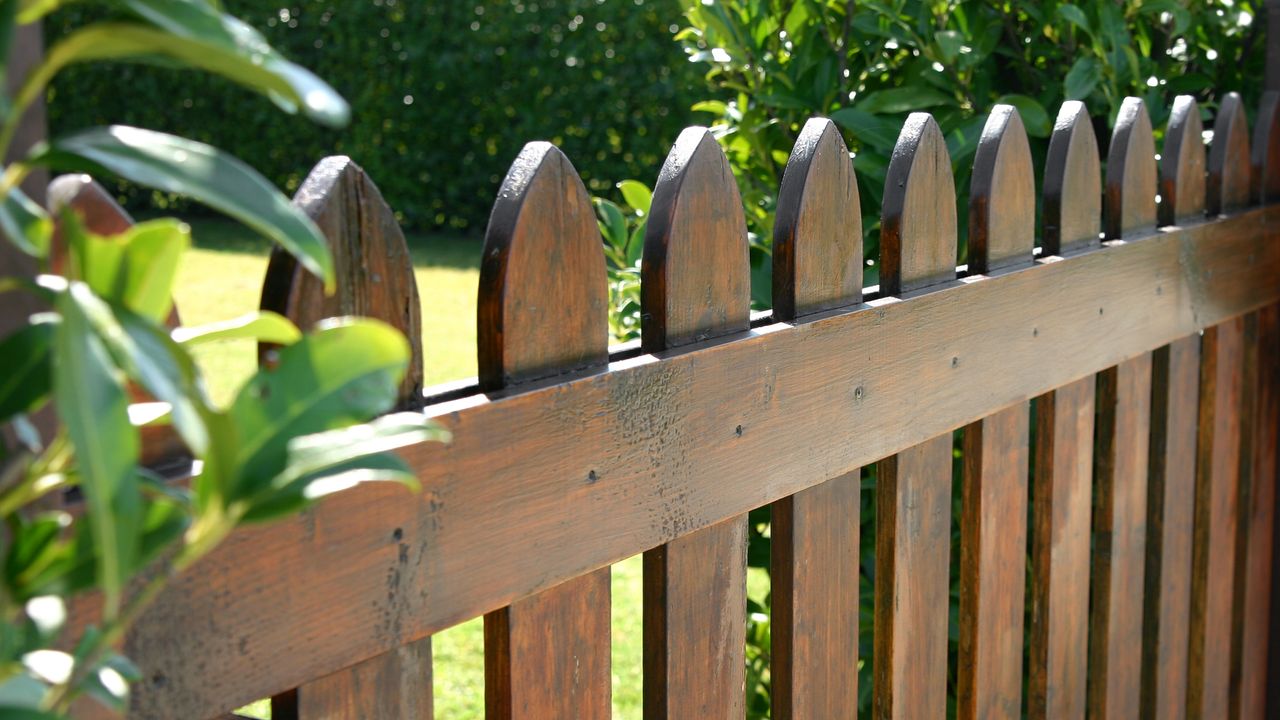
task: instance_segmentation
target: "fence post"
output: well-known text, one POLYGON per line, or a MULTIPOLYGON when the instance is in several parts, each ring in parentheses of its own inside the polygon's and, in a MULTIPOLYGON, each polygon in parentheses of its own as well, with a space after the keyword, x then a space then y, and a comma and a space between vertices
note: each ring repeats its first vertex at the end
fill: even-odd
MULTIPOLYGON (((858 671, 860 470, 855 470, 775 502, 771 507, 771 706, 774 720, 848 718, 856 713, 858 671)), ((780 188, 773 251, 774 320, 801 323, 805 315, 859 303, 862 295, 862 226, 857 183, 848 149, 832 121, 816 118, 807 121, 794 147, 780 188)))
MULTIPOLYGON (((1035 449, 1031 532, 1028 715, 1035 720, 1054 720, 1083 717, 1085 712, 1090 533, 1095 393, 1095 378, 1091 375, 1035 398, 1035 449)), ((1097 247, 1101 221, 1101 187, 1099 152, 1091 121, 1082 102, 1070 101, 1061 107, 1050 142, 1044 181, 1043 251, 1047 255, 1070 254, 1097 247)))
MULTIPOLYGON (((958 667, 958 718, 1017 718, 1021 712, 1024 598, 1026 560, 1030 407, 1025 400, 969 425, 963 430, 964 466, 962 489, 960 572, 960 629, 958 667)), ((1033 266, 1035 234, 1034 172, 1026 131, 1015 107, 997 104, 986 122, 975 156, 970 195, 969 262, 974 273, 991 274, 1033 266)))
MULTIPOLYGON (((879 718, 943 717, 946 707, 952 433, 948 432, 880 462, 878 467, 873 716, 879 718)), ((899 138, 886 176, 881 240, 883 293, 897 296, 927 290, 955 279, 957 239, 954 182, 945 142, 935 120, 925 112, 910 115, 899 138)), ((937 372, 945 372, 964 358, 935 358, 937 372)))
MULTIPOLYGON (((601 239, 587 191, 571 163, 556 147, 546 143, 529 143, 520 153, 503 182, 486 234, 479 284, 477 334, 480 385, 484 391, 518 390, 521 384, 559 373, 605 368, 608 360, 608 291, 601 239)), ((487 614, 484 619, 486 717, 493 719, 573 717, 585 720, 607 720, 611 715, 610 567, 604 567, 487 614)), ((574 484, 600 482, 594 470, 584 468, 574 484)))
MULTIPOLYGON (((1200 336, 1191 334, 1154 351, 1152 358, 1152 396, 1147 509, 1147 548, 1144 583, 1143 650, 1140 697, 1142 717, 1179 718, 1186 717, 1189 624, 1197 426, 1200 385, 1200 336)), ((1198 106, 1190 96, 1179 96, 1175 101, 1166 133, 1160 165, 1160 224, 1171 225, 1203 217, 1205 204, 1205 154, 1198 106)))
MULTIPOLYGON (((293 199, 320 228, 334 258, 337 287, 334 295, 325 296, 322 284, 279 247, 272 251, 263 285, 261 308, 283 314, 305 331, 317 320, 338 315, 361 315, 385 321, 404 333, 410 344, 411 356, 401 390, 401 406, 420 405, 422 366, 418 297, 411 259, 400 226, 371 179, 348 157, 328 157, 316 164, 293 199)), ((280 720, 315 720, 332 717, 374 717, 384 720, 426 720, 433 714, 431 651, 431 638, 427 636, 309 683, 272 699, 273 718, 280 720)), ((265 360, 271 349, 264 347, 260 352, 265 360)), ((388 538, 400 539, 389 531, 388 538)))
MULTIPOLYGON (((642 348, 647 352, 662 352, 700 341, 748 329, 750 295, 748 241, 739 192, 723 152, 706 128, 688 128, 680 135, 665 162, 657 182, 646 232, 642 269, 642 348)), ((746 568, 747 519, 744 514, 702 529, 644 553, 644 713, 646 720, 672 720, 688 717, 736 719, 744 715, 746 568)), ((734 442, 751 435, 751 429, 727 419, 723 442, 734 442)))

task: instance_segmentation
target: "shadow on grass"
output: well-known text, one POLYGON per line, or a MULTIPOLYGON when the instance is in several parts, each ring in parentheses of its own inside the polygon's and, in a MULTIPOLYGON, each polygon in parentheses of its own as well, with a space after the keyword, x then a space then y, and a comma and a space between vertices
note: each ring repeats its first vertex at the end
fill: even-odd
MULTIPOLYGON (((445 235, 408 233, 406 237, 415 268, 431 267, 470 270, 478 268, 482 252, 482 239, 445 235)), ((194 216, 182 218, 192 227, 194 246, 204 250, 240 254, 267 255, 270 251, 272 243, 254 231, 233 220, 217 216, 194 216)))

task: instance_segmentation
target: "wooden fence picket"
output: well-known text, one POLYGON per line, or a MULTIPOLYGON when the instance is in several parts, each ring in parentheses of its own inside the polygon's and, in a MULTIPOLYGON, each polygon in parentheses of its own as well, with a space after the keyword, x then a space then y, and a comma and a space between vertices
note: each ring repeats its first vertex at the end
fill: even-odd
MULTIPOLYGON (((531 143, 523 149, 503 182, 486 235, 480 278, 477 336, 481 388, 488 391, 518 389, 520 384, 564 372, 597 369, 606 366, 608 297, 604 256, 589 196, 575 169, 561 151, 546 143, 531 143)), ((485 688, 487 717, 496 720, 530 717, 572 717, 590 720, 611 718, 610 568, 604 567, 485 615, 485 688)), ((587 469, 579 482, 590 484, 600 481, 587 469)))
MULTIPOLYGON (((1141 705, 1143 717, 1182 719, 1186 714, 1187 643, 1190 601, 1197 419, 1199 397, 1200 337, 1192 334, 1155 350, 1152 356, 1152 394, 1147 511, 1147 553, 1145 567, 1141 705)), ((1180 96, 1175 102, 1166 133, 1160 168, 1160 223, 1170 225, 1203 217, 1205 200, 1205 156, 1199 109, 1192 97, 1180 96)))
MULTIPOLYGON (((960 575, 960 630, 958 672, 958 717, 963 718, 1019 718, 1021 713, 1023 633, 1030 424, 1029 402, 1019 402, 964 428, 964 474, 962 484, 960 575)), ((1026 131, 1015 107, 998 104, 988 118, 976 152, 971 186, 969 223, 970 267, 981 274, 1032 267, 1034 260, 1035 225, 1034 172, 1026 131)))
MULTIPOLYGON (((1090 561, 1090 531, 1095 398, 1095 377, 1090 375, 1038 397, 1035 401, 1035 445, 1031 529, 1028 714, 1035 720, 1062 720, 1083 717, 1085 711, 1090 561)), ((1047 255, 1072 254, 1096 247, 1101 224, 1101 187, 1099 151, 1090 119, 1082 103, 1070 100, 1061 107, 1051 139, 1044 183, 1043 251, 1047 255)))
MULTIPOLYGON (((1088 695, 1091 718, 1130 718, 1139 715, 1142 648, 1143 597, 1152 353, 1144 352, 1098 374, 1093 528, 1094 532, 1088 695)), ((1108 156, 1103 218, 1108 240, 1118 240, 1136 233, 1150 232, 1156 226, 1156 168, 1153 135, 1149 117, 1141 99, 1130 97, 1121 105, 1108 156)), ((1105 315, 1105 300, 1099 299, 1099 319, 1105 315)))
MULTIPOLYGON (((860 473, 856 470, 773 503, 771 518, 771 716, 777 720, 795 720, 855 717, 857 704, 860 473)), ((774 318, 784 322, 801 322, 804 315, 860 302, 862 294, 862 224, 856 180, 847 147, 831 120, 812 118, 804 127, 792 153, 781 187, 773 250, 774 318)))
MULTIPOLYGON (((949 597, 948 578, 950 535, 952 435, 950 431, 881 461, 878 468, 873 715, 877 718, 942 717, 946 707, 948 603, 940 600, 949 597)), ((906 120, 886 176, 881 242, 882 264, 881 277, 884 294, 900 296, 955 280, 957 240, 954 181, 945 142, 935 120, 926 113, 914 113, 906 120)), ((945 372, 964 360, 958 357, 937 357, 935 372, 945 372)))
MULTIPOLYGON (((280 313, 305 330, 320 319, 340 315, 357 315, 375 318, 397 327, 410 341, 411 357, 401 389, 401 406, 420 406, 423 373, 417 286, 405 239, 392 211, 366 173, 348 157, 336 156, 320 160, 301 185, 293 200, 322 230, 334 259, 337 284, 333 295, 325 295, 322 284, 279 247, 272 251, 263 285, 261 308, 280 313)), ((425 637, 312 681, 272 699, 273 718, 277 720, 321 720, 325 718, 377 718, 381 720, 429 720, 433 713, 431 637, 425 637)), ((388 531, 393 551, 403 539, 388 531)), ((269 361, 270 347, 262 347, 259 360, 269 361)))
MULTIPOLYGON (((656 184, 646 234, 642 269, 642 348, 647 352, 662 352, 749 328, 750 300, 749 259, 746 229, 739 192, 722 150, 706 128, 688 128, 680 136, 668 156, 656 184)), ((644 713, 646 720, 662 720, 688 717, 738 719, 744 715, 747 517, 741 514, 683 536, 644 554, 644 713)), ((751 429, 729 421, 725 428, 725 443, 750 435, 751 429)), ((655 452, 680 450, 658 447, 655 452)))

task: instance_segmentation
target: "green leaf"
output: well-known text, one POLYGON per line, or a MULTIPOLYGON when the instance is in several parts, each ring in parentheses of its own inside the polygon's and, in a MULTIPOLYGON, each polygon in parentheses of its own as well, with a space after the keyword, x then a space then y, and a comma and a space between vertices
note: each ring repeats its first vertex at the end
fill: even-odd
POLYGON ((857 104, 857 109, 867 113, 893 114, 916 111, 943 105, 955 105, 955 99, 935 89, 916 85, 876 91, 865 96, 857 104))
POLYGON ((255 311, 233 319, 196 326, 178 328, 173 331, 171 336, 179 345, 194 346, 219 341, 243 339, 286 345, 296 342, 301 336, 300 331, 290 320, 272 311, 255 311))
POLYGON ((627 267, 637 267, 642 258, 644 245, 644 240, 647 228, 647 218, 644 218, 635 226, 627 243, 626 254, 627 267))
POLYGON ((33 583, 58 557, 58 540, 62 531, 70 522, 70 517, 61 511, 43 514, 29 520, 24 519, 18 514, 9 526, 10 542, 3 570, 6 586, 11 597, 18 602, 25 602, 38 593, 33 583))
POLYGON ((965 44, 965 38, 960 32, 947 30, 938 32, 935 36, 943 61, 949 63, 954 61, 960 53, 961 49, 965 44))
POLYGON ((416 477, 404 462, 394 454, 384 453, 377 455, 359 458, 300 479, 284 489, 257 499, 241 518, 241 523, 258 523, 293 514, 303 509, 311 502, 331 494, 368 482, 399 482, 411 488, 418 488, 416 477))
POLYGON ((17 22, 21 24, 29 24, 34 22, 74 0, 18 0, 17 22))
POLYGON ((856 108, 843 108, 831 114, 830 119, 853 133, 855 139, 864 144, 868 144, 874 147, 891 149, 895 145, 898 134, 898 130, 893 122, 856 108))
POLYGON ((43 258, 48 254, 53 232, 53 223, 44 209, 37 204, 18 188, 13 188, 0 204, 0 232, 22 251, 34 257, 43 258))
POLYGON ((1085 56, 1077 59, 1066 76, 1064 82, 1064 92, 1067 100, 1080 100, 1088 97, 1101 79, 1101 71, 1096 58, 1085 56))
POLYGON ((33 316, 29 323, 0 342, 0 423, 19 413, 29 413, 49 394, 51 378, 50 370, 51 362, 50 347, 55 331, 58 316, 47 314, 33 316))
POLYGON ((126 0, 131 9, 161 27, 151 27, 135 23, 96 23, 74 32, 49 49, 45 61, 30 74, 15 97, 15 106, 22 109, 38 96, 59 71, 71 64, 107 60, 155 63, 158 59, 219 75, 268 97, 278 106, 291 113, 303 110, 309 117, 332 127, 343 127, 349 119, 349 106, 333 89, 307 70, 285 60, 269 46, 258 32, 237 19, 222 15, 198 0, 126 0))
POLYGON ((173 219, 163 219, 137 224, 119 235, 104 237, 85 231, 73 213, 68 212, 64 218, 63 230, 69 241, 70 254, 81 276, 96 294, 153 320, 160 321, 168 316, 172 308, 173 288, 179 261, 190 244, 190 230, 188 226, 173 219))
POLYGON ((1003 96, 996 101, 1000 104, 1009 104, 1016 108, 1030 137, 1049 137, 1052 131, 1052 123, 1045 108, 1035 99, 1029 96, 1013 94, 1003 96))
POLYGON ((1088 19, 1084 12, 1077 6, 1069 4, 1062 4, 1057 6, 1057 13, 1060 18, 1079 28, 1092 36, 1093 32, 1088 19))
POLYGON ((276 481, 283 486, 305 476, 312 475, 362 457, 391 451, 422 442, 448 442, 450 434, 420 413, 404 412, 380 417, 368 423, 294 438, 288 444, 288 465, 276 481))
POLYGON ((325 282, 327 290, 334 287, 332 260, 323 237, 312 221, 262 176, 239 160, 205 144, 162 133, 125 126, 88 129, 34 150, 30 162, 65 170, 101 175, 110 173, 144 186, 189 197, 225 213, 280 244, 296 257, 303 266, 325 282))
POLYGON ((230 410, 230 418, 242 441, 235 460, 236 487, 230 489, 228 501, 253 494, 286 468, 289 441, 296 436, 325 431, 365 421, 389 409, 397 398, 397 388, 409 357, 408 343, 398 331, 382 322, 370 319, 343 318, 326 321, 313 333, 280 351, 276 368, 260 370, 239 392, 230 410))
POLYGON ((627 205, 634 210, 647 215, 650 209, 652 198, 652 192, 644 183, 634 180, 623 180, 616 185, 620 190, 627 205))
POLYGON ((54 335, 54 397, 58 412, 74 448, 80 484, 88 510, 87 518, 95 544, 99 580, 104 596, 106 618, 117 616, 124 587, 137 552, 140 499, 134 470, 139 454, 138 433, 128 420, 128 402, 120 372, 111 364, 108 352, 91 325, 86 311, 99 312, 101 303, 84 283, 74 282, 56 300, 55 307, 62 318, 54 335))
POLYGON ((623 248, 627 241, 627 232, 625 216, 615 203, 605 199, 597 198, 596 203, 597 212, 599 216, 602 234, 609 245, 619 250, 623 248))

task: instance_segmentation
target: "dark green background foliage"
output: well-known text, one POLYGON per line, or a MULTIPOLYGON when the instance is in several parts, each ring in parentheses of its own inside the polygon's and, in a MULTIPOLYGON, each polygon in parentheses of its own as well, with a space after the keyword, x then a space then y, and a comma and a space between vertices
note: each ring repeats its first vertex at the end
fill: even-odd
MULTIPOLYGON (((633 176, 651 182, 680 129, 696 121, 690 105, 707 95, 702 69, 687 60, 672 35, 681 25, 679 0, 427 0, 296 0, 279 4, 226 0, 227 10, 259 28, 273 45, 335 86, 352 103, 352 124, 341 132, 281 121, 270 104, 215 77, 138 65, 101 64, 73 68, 57 80, 49 110, 54 135, 95 124, 124 123, 174 132, 230 150, 292 192, 314 162, 327 154, 347 153, 368 170, 394 209, 414 228, 482 233, 500 180, 525 141, 552 140, 568 154, 594 193, 633 176)), ((86 11, 74 6, 53 17, 46 28, 51 40, 86 21, 86 11)), ((126 194, 135 206, 151 197, 132 190, 126 194)))

